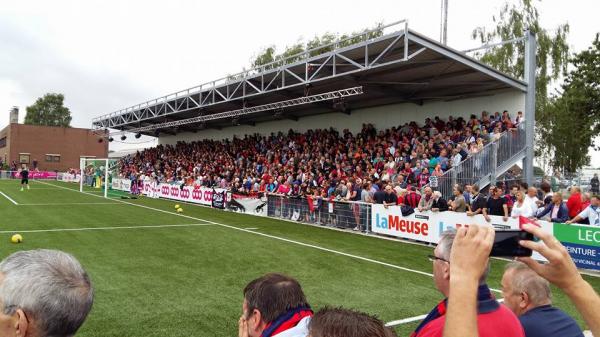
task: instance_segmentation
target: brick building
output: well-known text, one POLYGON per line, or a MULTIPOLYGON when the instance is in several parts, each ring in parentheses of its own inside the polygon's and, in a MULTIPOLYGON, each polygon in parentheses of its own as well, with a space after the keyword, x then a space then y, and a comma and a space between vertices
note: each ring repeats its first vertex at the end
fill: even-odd
POLYGON ((99 142, 100 138, 89 129, 39 126, 12 123, 0 131, 0 162, 10 165, 14 161, 19 164, 25 163, 33 169, 33 162, 37 161, 37 168, 41 171, 64 171, 70 168, 79 168, 81 157, 107 158, 108 152, 108 144, 105 140, 99 142))

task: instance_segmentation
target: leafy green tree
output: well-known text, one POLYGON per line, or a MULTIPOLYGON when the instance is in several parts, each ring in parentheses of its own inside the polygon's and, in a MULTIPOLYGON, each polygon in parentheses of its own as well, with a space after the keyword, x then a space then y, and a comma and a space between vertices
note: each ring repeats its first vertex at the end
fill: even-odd
POLYGON ((268 70, 279 66, 283 64, 293 63, 301 60, 303 56, 299 55, 286 60, 286 58, 299 54, 310 49, 309 57, 315 56, 334 50, 334 44, 338 47, 343 47, 364 41, 368 39, 372 39, 383 35, 383 24, 379 23, 373 28, 364 29, 360 31, 342 35, 331 33, 326 33, 320 36, 316 36, 305 43, 301 39, 296 43, 286 47, 282 53, 276 53, 276 47, 272 45, 261 50, 251 61, 251 67, 259 67, 275 61, 280 61, 264 68, 268 70), (370 30, 374 30, 367 34, 363 34, 370 30))
MULTIPOLYGON (((536 74, 536 144, 535 155, 542 158, 551 158, 555 155, 564 155, 559 153, 554 153, 556 149, 551 147, 544 137, 548 133, 552 126, 549 122, 552 117, 548 115, 556 110, 547 108, 549 95, 548 90, 554 80, 559 79, 561 74, 566 71, 569 63, 569 48, 567 39, 570 28, 567 23, 558 26, 550 30, 543 28, 540 24, 540 15, 535 5, 536 0, 521 0, 516 4, 505 3, 498 16, 492 16, 493 28, 479 27, 472 32, 472 38, 478 40, 484 44, 488 44, 523 37, 528 29, 535 33, 538 44, 536 58, 537 67, 536 74)), ((524 63, 525 43, 509 43, 476 53, 475 57, 497 69, 516 78, 524 78, 524 63)))
POLYGON ((574 55, 571 60, 572 70, 565 74, 565 80, 562 86, 562 91, 550 98, 547 108, 548 128, 542 131, 542 137, 551 147, 556 155, 551 157, 551 166, 565 173, 574 173, 583 166, 589 164, 588 148, 594 146, 594 138, 600 134, 600 44, 599 35, 597 34, 592 44, 588 49, 574 55))
POLYGON ((38 98, 34 104, 26 108, 26 115, 24 123, 32 125, 70 127, 70 123, 72 119, 70 110, 64 106, 64 94, 57 94, 49 93, 40 98, 38 98))

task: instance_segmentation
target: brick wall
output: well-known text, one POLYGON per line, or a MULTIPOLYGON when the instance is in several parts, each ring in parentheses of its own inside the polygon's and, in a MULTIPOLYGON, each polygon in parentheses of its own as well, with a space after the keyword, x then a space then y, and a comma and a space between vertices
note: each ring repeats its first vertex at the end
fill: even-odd
MULTIPOLYGON (((29 161, 28 166, 32 167, 33 160, 37 160, 37 166, 39 170, 57 171, 62 171, 72 168, 79 168, 79 161, 81 156, 94 156, 98 158, 106 158, 108 154, 108 143, 105 139, 102 143, 98 142, 99 137, 93 134, 91 130, 79 128, 69 128, 38 126, 19 124, 12 124, 7 127, 10 141, 4 149, 0 149, 0 156, 2 156, 3 150, 8 151, 9 162, 15 160, 19 162, 20 154, 25 153, 29 153, 29 161), (49 161, 46 159, 55 159, 59 157, 59 161, 49 161), (48 155, 52 155, 52 158, 47 158, 48 155)), ((0 138, 2 138, 1 134, 7 130, 0 131, 0 138)))

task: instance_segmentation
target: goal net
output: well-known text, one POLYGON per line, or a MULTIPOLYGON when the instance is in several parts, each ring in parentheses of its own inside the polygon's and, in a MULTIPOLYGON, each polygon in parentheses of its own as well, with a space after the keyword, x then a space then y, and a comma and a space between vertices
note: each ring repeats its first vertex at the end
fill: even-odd
POLYGON ((118 159, 100 158, 81 158, 80 163, 80 170, 81 174, 80 185, 80 191, 83 192, 100 193, 105 197, 121 195, 121 191, 114 190, 112 187, 112 181, 117 172, 118 159))

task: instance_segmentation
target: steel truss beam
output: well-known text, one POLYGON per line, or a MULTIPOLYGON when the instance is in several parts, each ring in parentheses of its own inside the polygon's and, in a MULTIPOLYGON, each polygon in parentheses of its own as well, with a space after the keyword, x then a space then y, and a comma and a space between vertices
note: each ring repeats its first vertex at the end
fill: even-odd
MULTIPOLYGON (((359 86, 350 88, 298 98, 266 104, 253 107, 245 108, 214 114, 199 116, 191 118, 167 122, 145 126, 126 130, 128 132, 136 133, 159 129, 172 128, 197 123, 203 123, 214 120, 221 120, 230 118, 235 119, 260 112, 288 108, 294 106, 309 104, 363 94, 363 88, 359 86)), ((109 134, 112 135, 120 134, 124 131, 116 131, 109 134)), ((240 122, 240 124, 251 125, 253 122, 240 122)))
POLYGON ((413 59, 424 51, 429 50, 439 53, 449 60, 468 66, 508 85, 524 91, 526 86, 524 82, 514 79, 480 63, 462 53, 441 45, 427 38, 408 30, 408 22, 404 20, 350 37, 348 41, 360 41, 340 48, 340 41, 327 46, 322 46, 249 70, 168 95, 92 119, 92 128, 97 130, 110 129, 122 129, 127 126, 137 126, 141 122, 154 123, 161 117, 193 111, 234 101, 243 102, 252 97, 296 87, 307 86, 317 82, 352 74, 359 75, 373 73, 374 69, 381 68, 394 64, 419 63, 413 59), (374 32, 381 30, 387 33, 391 28, 396 30, 376 38, 372 38, 374 32), (332 51, 320 54, 317 53, 328 48, 332 51))

